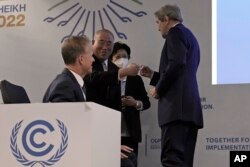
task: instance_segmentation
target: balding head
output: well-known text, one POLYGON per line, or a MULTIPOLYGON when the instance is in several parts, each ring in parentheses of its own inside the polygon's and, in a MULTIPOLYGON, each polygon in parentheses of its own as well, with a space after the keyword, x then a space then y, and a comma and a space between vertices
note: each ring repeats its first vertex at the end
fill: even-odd
POLYGON ((104 61, 108 59, 112 52, 113 48, 114 40, 114 36, 112 32, 106 29, 104 29, 96 31, 93 42, 93 52, 96 57, 101 61, 104 61))

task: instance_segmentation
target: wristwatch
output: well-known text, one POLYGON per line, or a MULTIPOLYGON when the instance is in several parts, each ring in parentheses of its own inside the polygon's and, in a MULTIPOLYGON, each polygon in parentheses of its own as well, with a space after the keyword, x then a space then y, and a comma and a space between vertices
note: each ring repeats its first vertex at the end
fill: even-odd
POLYGON ((139 109, 140 108, 140 104, 139 101, 136 101, 136 109, 139 109))

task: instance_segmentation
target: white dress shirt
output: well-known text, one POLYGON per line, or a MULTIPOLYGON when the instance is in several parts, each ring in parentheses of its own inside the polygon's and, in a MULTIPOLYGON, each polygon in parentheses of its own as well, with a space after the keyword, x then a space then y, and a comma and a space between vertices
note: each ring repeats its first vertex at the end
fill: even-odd
POLYGON ((86 102, 86 97, 85 93, 82 89, 84 85, 84 81, 82 77, 78 74, 71 70, 69 71, 73 74, 77 81, 82 91, 83 96, 86 102))

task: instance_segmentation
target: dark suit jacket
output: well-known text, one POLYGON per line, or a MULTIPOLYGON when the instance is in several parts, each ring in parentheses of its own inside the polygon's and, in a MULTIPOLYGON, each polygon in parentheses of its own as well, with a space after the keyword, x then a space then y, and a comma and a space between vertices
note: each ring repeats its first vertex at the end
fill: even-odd
MULTIPOLYGON (((95 62, 91 65, 93 66, 93 70, 92 74, 86 76, 84 79, 86 85, 87 99, 88 101, 92 101, 116 110, 121 111, 121 92, 120 83, 118 79, 118 67, 109 60, 108 61, 108 71, 104 72, 101 62, 94 56, 95 62)), ((142 79, 138 76, 134 77, 128 77, 127 79, 125 96, 133 96, 135 99, 143 101, 144 109, 150 108, 150 103, 142 79)), ((124 114, 131 136, 135 142, 141 142, 141 131, 140 116, 140 112, 135 109, 131 107, 127 107, 124 114)))
POLYGON ((43 102, 81 102, 85 101, 81 88, 79 84, 72 73, 66 68, 65 68, 61 74, 57 75, 57 76, 52 82, 48 88, 43 98, 43 102))
POLYGON ((161 56, 159 69, 159 73, 155 73, 151 81, 151 85, 155 85, 157 92, 159 96, 158 109, 158 118, 160 126, 175 121, 183 121, 192 123, 199 128, 203 128, 203 119, 201 106, 196 75, 200 60, 200 52, 198 43, 192 32, 183 25, 179 24, 174 27, 170 29, 166 37, 166 40, 162 52, 161 56))
MULTIPOLYGON (((125 92, 125 96, 131 96, 138 100, 142 101, 143 105, 143 110, 145 110, 149 108, 150 107, 150 103, 149 98, 145 89, 144 84, 140 76, 136 75, 138 76, 128 76, 127 78, 125 92)), ((141 130, 140 111, 133 107, 126 107, 125 110, 124 115, 127 125, 129 131, 134 142, 141 142, 141 130)))
POLYGON ((92 65, 93 69, 92 73, 84 77, 84 81, 86 85, 86 91, 87 101, 92 101, 110 108, 120 111, 121 109, 121 97, 120 84, 118 78, 118 67, 109 60, 108 61, 108 71, 104 72, 104 70, 100 61, 94 56, 95 60, 95 61, 92 65))

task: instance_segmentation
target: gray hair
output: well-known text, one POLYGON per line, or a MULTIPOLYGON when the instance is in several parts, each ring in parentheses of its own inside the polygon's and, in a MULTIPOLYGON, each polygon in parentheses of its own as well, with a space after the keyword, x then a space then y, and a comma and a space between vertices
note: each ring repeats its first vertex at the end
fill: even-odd
POLYGON ((94 39, 97 35, 98 35, 102 33, 107 33, 111 35, 114 40, 114 35, 113 34, 110 30, 106 29, 99 29, 101 30, 97 30, 95 33, 94 39))
POLYGON ((168 4, 162 7, 157 11, 154 13, 157 18, 161 21, 164 21, 166 16, 170 18, 169 19, 181 22, 183 22, 183 20, 181 14, 180 8, 176 5, 172 5, 168 4))

